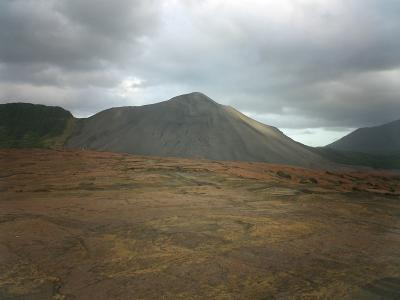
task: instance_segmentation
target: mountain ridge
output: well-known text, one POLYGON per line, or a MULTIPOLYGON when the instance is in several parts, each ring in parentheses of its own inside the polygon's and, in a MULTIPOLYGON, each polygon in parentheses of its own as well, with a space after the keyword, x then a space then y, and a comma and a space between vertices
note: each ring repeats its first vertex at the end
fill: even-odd
POLYGON ((326 148, 342 151, 357 152, 375 155, 385 155, 389 156, 394 155, 400 155, 400 120, 397 120, 376 126, 359 128, 340 139, 326 146, 326 148))
POLYGON ((66 140, 73 130, 76 120, 70 112, 58 106, 50 106, 39 104, 34 104, 23 102, 0 104, 0 147, 7 148, 15 148, 42 147, 57 148, 63 146, 66 140))
MULTIPOLYGON (((293 140, 277 128, 252 119, 230 106, 222 105, 200 92, 186 93, 161 102, 147 105, 114 107, 101 111, 87 118, 76 118, 68 111, 59 107, 21 103, 0 104, 0 148, 54 148, 87 149, 143 155, 205 158, 213 160, 254 161, 310 167, 329 167, 336 163, 340 165, 358 165, 387 169, 400 168, 400 155, 381 155, 334 149, 329 147, 310 147, 293 140)), ((398 120, 379 126, 379 128, 396 125, 398 120)))
POLYGON ((314 167, 328 164, 328 161, 286 136, 277 128, 255 121, 230 107, 219 104, 203 94, 197 92, 174 97, 169 100, 150 105, 130 107, 116 108, 104 111, 82 121, 80 131, 71 137, 66 145, 69 149, 80 148, 116 152, 123 152, 141 155, 170 156, 183 157, 197 157, 215 160, 257 161, 314 167))

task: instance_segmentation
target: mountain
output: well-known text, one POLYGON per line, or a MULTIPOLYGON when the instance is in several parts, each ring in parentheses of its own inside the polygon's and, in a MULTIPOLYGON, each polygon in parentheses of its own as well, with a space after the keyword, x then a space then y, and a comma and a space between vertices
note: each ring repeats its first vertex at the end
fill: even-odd
POLYGON ((254 161, 310 167, 321 167, 332 166, 333 162, 345 165, 356 165, 390 169, 400 169, 400 120, 377 127, 359 129, 345 137, 325 147, 313 148, 297 143, 272 126, 265 125, 249 118, 231 107, 221 105, 201 93, 192 93, 172 98, 167 101, 145 106, 112 108, 101 112, 89 118, 77 119, 69 112, 63 108, 25 103, 0 104, 0 148, 55 148, 88 149, 146 155, 207 158, 215 160, 254 161))
POLYGON ((310 146, 310 150, 324 157, 329 160, 337 163, 343 165, 364 166, 373 168, 378 169, 395 169, 400 170, 400 154, 396 155, 380 155, 357 152, 346 151, 336 150, 331 148, 325 147, 321 147, 311 148, 310 146))
POLYGON ((0 148, 53 148, 62 147, 65 143, 67 137, 72 134, 75 120, 71 113, 59 107, 56 107, 26 103, 10 103, 6 104, 0 104, 0 148))
POLYGON ((366 153, 366 154, 392 156, 400 156, 400 120, 398 120, 393 122, 374 127, 362 128, 356 130, 335 142, 326 146, 326 148, 342 151, 366 153))
POLYGON ((68 140, 65 147, 72 148, 80 148, 145 155, 206 158, 216 160, 257 161, 313 167, 328 164, 327 160, 286 136, 276 128, 258 122, 247 117, 231 107, 221 105, 201 93, 191 93, 184 95, 178 96, 166 101, 155 104, 135 107, 126 107, 114 108, 103 111, 89 118, 81 120, 79 127, 68 140))

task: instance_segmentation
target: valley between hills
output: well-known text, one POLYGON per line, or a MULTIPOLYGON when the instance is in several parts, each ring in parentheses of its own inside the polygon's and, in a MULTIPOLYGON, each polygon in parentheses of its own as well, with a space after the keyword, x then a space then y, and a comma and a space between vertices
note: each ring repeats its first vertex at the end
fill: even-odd
POLYGON ((329 171, 253 162, 227 162, 199 159, 153 157, 79 150, 1 149, 0 154, 0 299, 275 299, 398 299, 400 295, 400 176, 382 171, 329 171))

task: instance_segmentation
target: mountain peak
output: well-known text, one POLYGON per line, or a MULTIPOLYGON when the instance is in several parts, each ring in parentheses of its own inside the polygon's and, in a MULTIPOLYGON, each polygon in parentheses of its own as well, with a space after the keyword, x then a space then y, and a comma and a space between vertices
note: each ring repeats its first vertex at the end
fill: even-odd
POLYGON ((174 97, 169 100, 171 101, 184 103, 191 104, 202 103, 215 104, 213 105, 219 104, 204 94, 200 92, 193 92, 191 93, 185 94, 174 97))
POLYGON ((306 166, 321 166, 329 164, 325 160, 302 145, 293 141, 277 130, 246 117, 240 113, 217 103, 202 93, 195 92, 178 96, 166 101, 141 107, 134 107, 117 116, 109 111, 81 121, 80 131, 68 139, 67 148, 74 148, 100 149, 104 151, 120 152, 144 155, 183 157, 195 157, 216 160, 247 161, 258 161, 306 166))

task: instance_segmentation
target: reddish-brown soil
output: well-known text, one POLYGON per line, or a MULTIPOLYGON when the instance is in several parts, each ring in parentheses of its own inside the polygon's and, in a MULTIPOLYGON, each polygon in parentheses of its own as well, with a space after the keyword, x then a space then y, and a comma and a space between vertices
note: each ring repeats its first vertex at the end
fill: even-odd
POLYGON ((0 299, 289 299, 400 299, 400 176, 382 172, 321 171, 257 163, 221 162, 136 156, 84 151, 0 150, 0 299))

